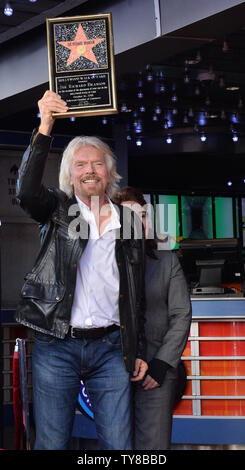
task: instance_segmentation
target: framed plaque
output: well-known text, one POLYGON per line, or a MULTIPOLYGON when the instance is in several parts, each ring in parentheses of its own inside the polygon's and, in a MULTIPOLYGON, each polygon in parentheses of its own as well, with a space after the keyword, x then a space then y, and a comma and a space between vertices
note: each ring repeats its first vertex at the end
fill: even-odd
POLYGON ((55 91, 66 101, 69 108, 68 113, 54 113, 55 117, 87 116, 117 113, 116 84, 115 80, 114 55, 111 13, 107 14, 46 19, 48 47, 49 78, 50 90, 55 91))

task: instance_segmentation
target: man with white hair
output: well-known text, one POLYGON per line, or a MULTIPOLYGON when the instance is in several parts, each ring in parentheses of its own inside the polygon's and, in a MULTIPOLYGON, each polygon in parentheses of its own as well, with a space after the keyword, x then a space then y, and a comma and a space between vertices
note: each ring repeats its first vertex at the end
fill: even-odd
POLYGON ((142 380, 148 367, 145 361, 144 316, 144 241, 138 234, 142 232, 141 222, 137 225, 130 210, 122 215, 123 208, 113 204, 110 198, 118 188, 119 176, 116 171, 114 156, 109 147, 100 139, 92 137, 77 137, 70 142, 64 152, 60 169, 60 188, 46 188, 42 183, 42 177, 51 142, 50 135, 55 121, 53 112, 67 112, 67 105, 55 92, 47 91, 38 103, 41 117, 39 129, 33 133, 31 143, 23 157, 17 184, 17 198, 22 208, 40 224, 42 245, 32 271, 26 275, 16 315, 17 321, 35 330, 35 339, 32 359, 33 367, 33 398, 36 433, 35 449, 48 449, 59 450, 68 448, 72 430, 74 415, 81 379, 84 381, 94 414, 97 433, 101 449, 132 449, 131 382, 142 380), (123 240, 123 225, 125 221, 129 223, 131 236, 123 240))

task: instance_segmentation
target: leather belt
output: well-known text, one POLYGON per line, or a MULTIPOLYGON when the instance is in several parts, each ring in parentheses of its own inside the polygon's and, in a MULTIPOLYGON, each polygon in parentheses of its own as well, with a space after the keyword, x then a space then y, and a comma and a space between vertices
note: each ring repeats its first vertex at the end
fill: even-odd
POLYGON ((68 334, 71 338, 78 339, 98 339, 108 334, 109 333, 119 329, 121 328, 117 325, 114 324, 107 327, 100 328, 82 329, 71 326, 70 327, 68 333, 68 334))

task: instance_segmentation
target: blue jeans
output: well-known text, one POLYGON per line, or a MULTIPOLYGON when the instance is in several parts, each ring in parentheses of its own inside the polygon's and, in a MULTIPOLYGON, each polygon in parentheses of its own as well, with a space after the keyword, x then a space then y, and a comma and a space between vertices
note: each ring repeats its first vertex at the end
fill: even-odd
POLYGON ((83 379, 93 410, 97 434, 101 450, 112 449, 128 450, 132 449, 132 407, 130 375, 126 370, 123 359, 121 347, 120 332, 117 330, 97 340, 74 339, 67 337, 62 340, 40 333, 36 334, 32 358, 33 368, 33 399, 36 435, 35 449, 64 450, 68 448, 71 436, 76 405, 80 388, 80 380, 83 379))

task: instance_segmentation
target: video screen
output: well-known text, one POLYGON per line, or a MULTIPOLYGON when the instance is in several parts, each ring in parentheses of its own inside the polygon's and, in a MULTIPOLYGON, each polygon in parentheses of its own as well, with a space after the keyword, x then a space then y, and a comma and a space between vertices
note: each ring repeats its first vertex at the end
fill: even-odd
POLYGON ((193 240, 198 239, 213 239, 213 217, 212 198, 208 196, 181 196, 181 206, 182 228, 183 239, 189 239, 193 240))

